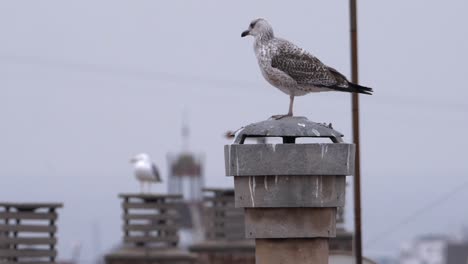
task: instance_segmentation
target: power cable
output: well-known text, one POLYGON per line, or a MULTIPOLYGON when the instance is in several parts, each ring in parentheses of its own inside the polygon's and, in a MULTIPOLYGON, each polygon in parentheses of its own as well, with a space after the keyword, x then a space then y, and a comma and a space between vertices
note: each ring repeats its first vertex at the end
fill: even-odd
POLYGON ((370 239, 366 241, 366 245, 370 245, 369 247, 373 246, 376 242, 397 230, 398 229, 416 219, 421 215, 429 211, 442 204, 448 200, 456 194, 467 187, 468 187, 468 181, 467 181, 445 193, 435 200, 415 211, 400 221, 396 224, 390 227, 374 236, 370 239))

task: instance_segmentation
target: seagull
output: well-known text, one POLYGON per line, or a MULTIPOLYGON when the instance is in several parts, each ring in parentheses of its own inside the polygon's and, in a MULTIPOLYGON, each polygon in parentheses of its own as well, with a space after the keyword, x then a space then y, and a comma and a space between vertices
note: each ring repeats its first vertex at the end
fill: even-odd
POLYGON ((134 173, 136 178, 140 181, 141 187, 141 193, 144 193, 144 184, 148 182, 148 192, 150 192, 151 183, 157 183, 162 182, 159 172, 155 164, 151 162, 149 155, 145 153, 141 153, 133 157, 130 161, 134 166, 134 173))
POLYGON ((251 22, 248 29, 242 32, 241 37, 250 36, 254 36, 254 50, 263 77, 273 86, 290 96, 289 112, 285 115, 276 115, 272 117, 278 119, 289 116, 293 116, 293 105, 295 96, 301 96, 312 92, 335 91, 368 94, 372 94, 372 88, 365 87, 349 82, 344 75, 340 73, 332 67, 327 66, 314 56, 305 50, 286 40, 275 37, 271 26, 264 18, 258 18, 251 22))

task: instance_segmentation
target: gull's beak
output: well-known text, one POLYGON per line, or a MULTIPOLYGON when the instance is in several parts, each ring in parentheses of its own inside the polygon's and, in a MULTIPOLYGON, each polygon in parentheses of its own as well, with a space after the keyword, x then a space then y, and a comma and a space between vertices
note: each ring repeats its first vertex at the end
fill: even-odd
POLYGON ((136 157, 132 158, 128 161, 131 163, 134 163, 138 160, 135 158, 136 157))
POLYGON ((250 31, 248 30, 246 30, 242 32, 241 37, 245 37, 245 36, 249 35, 250 31))

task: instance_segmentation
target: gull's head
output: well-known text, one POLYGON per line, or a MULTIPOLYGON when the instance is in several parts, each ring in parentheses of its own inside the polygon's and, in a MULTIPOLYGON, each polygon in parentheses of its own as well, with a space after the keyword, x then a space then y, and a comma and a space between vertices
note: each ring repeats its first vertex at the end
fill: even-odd
POLYGON ((264 36, 269 36, 273 37, 273 31, 271 26, 270 25, 266 20, 262 18, 259 18, 252 21, 249 26, 248 29, 242 32, 241 37, 244 37, 250 35, 255 37, 264 36))
POLYGON ((145 162, 149 162, 150 160, 149 155, 145 153, 141 153, 137 155, 130 159, 130 162, 134 164, 141 161, 145 162))

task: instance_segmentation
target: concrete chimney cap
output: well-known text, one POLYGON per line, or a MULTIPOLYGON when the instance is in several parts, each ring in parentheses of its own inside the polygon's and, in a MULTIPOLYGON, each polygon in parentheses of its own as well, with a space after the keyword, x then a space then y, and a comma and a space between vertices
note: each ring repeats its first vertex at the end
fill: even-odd
POLYGON ((331 124, 317 123, 310 121, 305 117, 285 117, 278 120, 270 118, 268 120, 250 124, 236 131, 234 140, 234 144, 243 144, 246 138, 251 137, 251 138, 260 137, 291 137, 295 138, 302 137, 311 137, 330 138, 333 142, 338 143, 342 142, 343 134, 333 129, 331 124))

